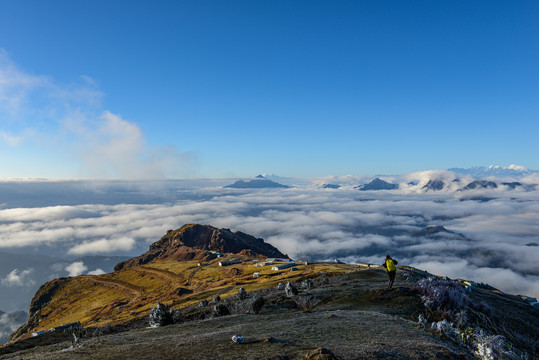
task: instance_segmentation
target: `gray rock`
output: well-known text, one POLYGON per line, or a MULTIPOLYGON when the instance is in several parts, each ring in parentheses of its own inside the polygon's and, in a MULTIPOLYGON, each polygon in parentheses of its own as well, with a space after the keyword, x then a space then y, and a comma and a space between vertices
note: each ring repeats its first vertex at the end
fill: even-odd
POLYGON ((312 289, 313 285, 313 281, 310 279, 304 279, 301 284, 303 288, 307 289, 308 290, 312 289))
POLYGON ((298 290, 289 282, 287 282, 287 283, 284 290, 285 290, 286 296, 290 297, 294 296, 298 294, 298 290))
POLYGON ((237 298, 240 300, 242 300, 246 298, 247 297, 247 293, 243 287, 240 287, 239 292, 238 290, 237 298))
POLYGON ((149 317, 149 325, 152 327, 158 327, 168 325, 173 323, 173 317, 169 306, 163 304, 158 302, 156 308, 152 307, 149 317))
POLYGON ((265 303, 265 299, 263 297, 259 296, 256 296, 251 300, 250 305, 250 310, 255 313, 257 313, 261 311, 265 303))
POLYGON ((223 316, 230 315, 230 311, 228 307, 225 304, 221 303, 213 306, 213 312, 214 316, 223 316))
POLYGON ((180 323, 181 321, 181 315, 180 310, 172 310, 171 313, 172 319, 174 324, 180 323))

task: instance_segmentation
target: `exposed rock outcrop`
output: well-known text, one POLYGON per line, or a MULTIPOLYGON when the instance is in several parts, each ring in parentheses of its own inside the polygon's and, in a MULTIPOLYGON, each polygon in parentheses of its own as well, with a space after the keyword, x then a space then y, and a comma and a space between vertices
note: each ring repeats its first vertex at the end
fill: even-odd
POLYGON ((212 251, 222 253, 230 253, 253 256, 275 257, 286 258, 287 256, 283 254, 276 248, 263 240, 241 232, 233 232, 228 229, 219 229, 209 225, 191 224, 187 224, 176 230, 171 230, 158 241, 151 245, 149 251, 142 255, 116 265, 115 271, 130 267, 145 264, 157 259, 196 260, 207 260, 215 257, 216 255, 207 251, 212 251))

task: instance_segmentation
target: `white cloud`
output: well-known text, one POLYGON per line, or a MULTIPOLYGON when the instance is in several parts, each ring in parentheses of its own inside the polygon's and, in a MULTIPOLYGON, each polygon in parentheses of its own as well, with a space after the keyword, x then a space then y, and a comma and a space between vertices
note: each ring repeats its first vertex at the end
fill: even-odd
POLYGON ((76 261, 65 267, 65 270, 68 272, 68 276, 77 276, 82 274, 89 269, 88 268, 88 267, 84 265, 83 261, 76 261))
POLYGON ((84 141, 76 146, 83 162, 83 171, 86 176, 105 178, 109 177, 124 178, 159 178, 169 176, 179 175, 178 171, 189 167, 192 156, 179 152, 173 147, 156 148, 147 144, 142 131, 138 125, 108 111, 103 111, 99 118, 93 122, 87 121, 79 121, 76 126, 69 126, 79 134, 84 141))
MULTIPOLYGON (((102 108, 101 101, 103 94, 97 87, 96 81, 87 76, 81 76, 78 82, 63 84, 48 77, 31 75, 18 68, 5 52, 0 49, 0 117, 3 121, 0 125, 0 143, 20 147, 31 146, 35 156, 26 159, 27 163, 35 160, 37 164, 27 164, 27 170, 36 167, 53 169, 58 167, 58 153, 63 155, 62 161, 71 164, 68 169, 78 169, 70 176, 78 176, 98 178, 153 178, 185 176, 193 164, 193 155, 179 152, 174 146, 152 146, 148 144, 142 131, 136 123, 125 119, 109 110, 102 108), (52 166, 44 167, 42 162, 50 162, 52 166), (44 156, 49 153, 54 155, 44 156)), ((35 173, 34 177, 59 177, 55 174, 35 173)), ((5 165, 4 172, 11 170, 5 165)), ((20 175, 14 174, 10 177, 16 177, 20 175)))
POLYGON ((100 275, 105 274, 105 271, 100 268, 98 268, 92 271, 88 272, 88 275, 100 275))
POLYGON ((131 238, 122 237, 124 238, 112 239, 103 239, 95 241, 87 242, 75 246, 68 250, 68 254, 75 255, 93 254, 117 252, 118 251, 128 251, 132 249, 135 244, 135 240, 131 238))
POLYGON ((17 135, 13 135, 1 130, 0 131, 0 140, 4 142, 10 146, 14 147, 16 146, 23 141, 23 136, 17 135))
POLYGON ((35 284, 35 281, 27 279, 34 269, 29 268, 21 271, 17 269, 12 270, 6 277, 1 280, 1 285, 12 286, 30 286, 35 284))
POLYGON ((48 86, 49 81, 46 77, 27 74, 19 70, 9 57, 5 50, 0 49, 0 110, 10 115, 18 113, 21 109, 26 104, 31 93, 37 89, 48 86))

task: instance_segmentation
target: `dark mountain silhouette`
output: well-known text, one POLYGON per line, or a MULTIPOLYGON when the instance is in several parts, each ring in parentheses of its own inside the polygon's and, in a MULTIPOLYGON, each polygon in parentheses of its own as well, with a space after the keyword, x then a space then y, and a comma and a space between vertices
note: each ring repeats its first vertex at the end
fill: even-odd
POLYGON ((397 189, 400 185, 396 184, 389 183, 380 179, 381 178, 377 178, 367 184, 363 185, 361 185, 354 188, 362 191, 377 190, 390 190, 397 189))
POLYGON ((242 188, 246 189, 255 188, 289 188, 289 186, 284 185, 265 178, 258 175, 254 180, 248 181, 239 180, 229 185, 225 186, 225 188, 242 188))
POLYGON ((334 184, 326 184, 322 185, 322 188, 327 189, 336 189, 340 188, 340 185, 334 184))
POLYGON ((437 191, 444 189, 444 182, 441 180, 429 180, 428 183, 421 189, 437 191))
POLYGON ((514 189, 518 187, 522 187, 522 183, 518 182, 504 182, 500 184, 509 187, 510 189, 514 189))
POLYGON ((498 186, 495 182, 483 180, 477 180, 470 183, 463 188, 463 190, 487 189, 494 189, 498 187, 498 186))
POLYGON ((462 234, 452 231, 448 230, 443 226, 437 225, 439 226, 428 226, 418 231, 412 232, 411 236, 418 237, 424 237, 431 238, 450 234, 460 238, 464 238, 466 237, 462 234))

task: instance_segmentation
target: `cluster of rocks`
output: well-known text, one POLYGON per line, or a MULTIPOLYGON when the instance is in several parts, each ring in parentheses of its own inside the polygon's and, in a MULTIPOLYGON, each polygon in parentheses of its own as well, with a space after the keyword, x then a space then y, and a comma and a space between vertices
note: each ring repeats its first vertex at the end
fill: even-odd
MULTIPOLYGON (((264 297, 258 294, 251 295, 246 291, 244 287, 240 287, 237 294, 233 297, 223 300, 219 295, 215 296, 211 302, 207 300, 202 300, 198 303, 198 307, 202 309, 212 306, 208 313, 215 317, 226 316, 235 313, 252 313, 257 314, 262 310, 267 301, 264 297)), ((169 306, 158 302, 156 307, 152 307, 149 317, 149 325, 152 327, 158 327, 180 322, 180 310, 171 310, 169 306)), ((299 294, 298 288, 288 281, 286 284, 280 283, 275 287, 279 291, 283 291, 286 297, 291 298, 296 298, 299 294)), ((300 287, 306 290, 311 290, 313 287, 313 280, 307 279, 301 282, 300 287)))
POLYGON ((218 295, 214 297, 211 303, 207 300, 200 301, 198 305, 201 308, 205 308, 212 305, 211 314, 216 317, 226 316, 235 313, 257 313, 261 311, 266 301, 263 296, 255 295, 250 298, 245 288, 241 287, 235 297, 223 300, 218 295))
MULTIPOLYGON (((287 284, 280 283, 277 285, 277 289, 283 291, 284 289, 285 294, 287 297, 291 297, 295 296, 299 294, 299 292, 296 286, 295 286, 289 282, 285 283, 287 284)), ((310 290, 313 288, 314 284, 312 280, 310 279, 306 279, 301 282, 301 287, 305 289, 306 290, 310 290)))

